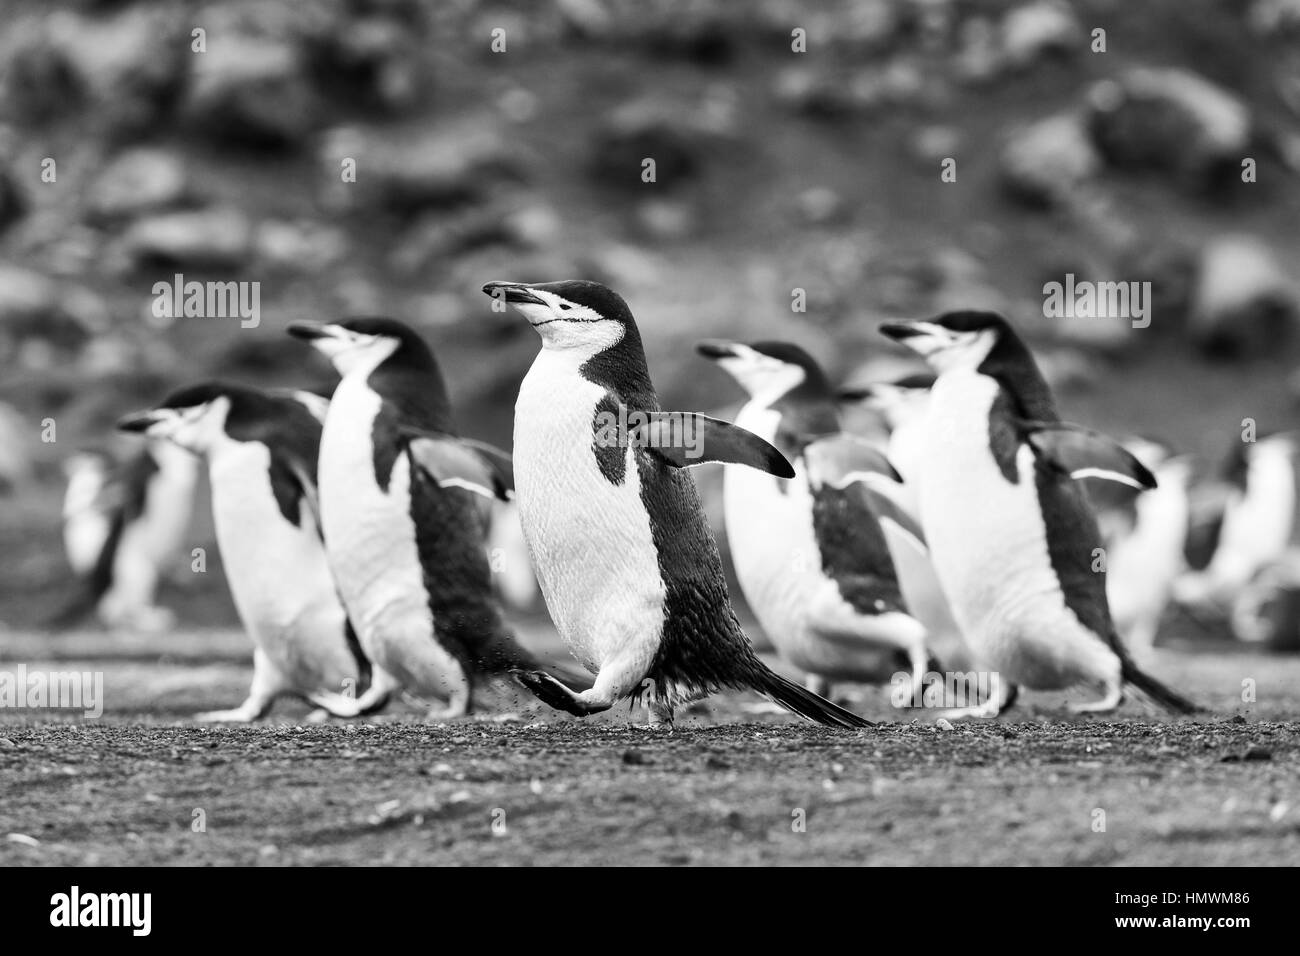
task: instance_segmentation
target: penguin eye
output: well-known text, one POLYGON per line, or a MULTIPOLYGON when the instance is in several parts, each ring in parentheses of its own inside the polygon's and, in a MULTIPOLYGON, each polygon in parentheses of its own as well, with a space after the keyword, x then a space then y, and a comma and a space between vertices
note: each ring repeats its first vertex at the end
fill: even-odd
POLYGON ((562 303, 558 307, 563 311, 570 311, 572 307, 567 303, 562 303))

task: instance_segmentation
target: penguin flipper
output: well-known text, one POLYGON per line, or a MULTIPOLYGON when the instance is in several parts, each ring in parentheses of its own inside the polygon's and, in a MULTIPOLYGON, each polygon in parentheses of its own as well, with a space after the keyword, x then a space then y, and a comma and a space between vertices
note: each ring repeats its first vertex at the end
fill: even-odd
POLYGON ((323 424, 329 409, 330 398, 302 389, 278 388, 267 390, 270 394, 291 400, 304 407, 319 423, 323 424))
POLYGON ((1039 458, 1074 479, 1093 478, 1116 482, 1141 491, 1157 487, 1156 478, 1137 458, 1117 441, 1083 426, 1060 422, 1021 421, 1020 430, 1039 458))
POLYGON ((697 413, 685 412, 648 412, 650 420, 633 428, 629 437, 632 444, 645 449, 672 467, 681 468, 712 462, 742 464, 787 480, 795 476, 794 468, 782 453, 769 443, 739 426, 697 413))
POLYGON ((480 445, 449 436, 437 436, 422 434, 408 439, 407 446, 413 462, 421 468, 441 487, 459 487, 489 499, 510 500, 512 496, 510 475, 499 467, 498 463, 487 456, 480 445))
POLYGON ((895 482, 901 482, 901 477, 890 462, 884 452, 874 445, 856 436, 845 434, 839 434, 809 442, 802 451, 808 468, 809 479, 814 488, 828 483, 837 488, 842 488, 866 475, 882 476, 895 482))

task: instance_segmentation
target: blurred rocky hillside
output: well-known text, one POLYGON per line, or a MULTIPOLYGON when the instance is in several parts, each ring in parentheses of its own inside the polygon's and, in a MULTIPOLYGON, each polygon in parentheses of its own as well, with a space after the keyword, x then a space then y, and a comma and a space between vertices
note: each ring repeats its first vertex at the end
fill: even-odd
POLYGON ((1300 225, 1300 3, 1295 0, 1094 0, 1070 4, 1041 0, 868 0, 721 2, 682 0, 181 2, 2 1, 0 12, 0 401, 12 406, 42 482, 2 502, 5 591, 28 589, 57 566, 57 459, 172 385, 216 375, 269 384, 329 384, 326 368, 282 333, 291 320, 383 312, 418 324, 438 346, 468 431, 507 444, 515 389, 537 343, 514 315, 494 313, 479 289, 485 279, 601 278, 625 294, 639 317, 665 404, 716 409, 737 396, 688 349, 700 335, 797 338, 841 375, 868 375, 863 363, 889 353, 873 330, 880 319, 975 305, 1007 310, 1037 342, 1077 417, 1114 430, 1156 431, 1187 447, 1248 414, 1280 423, 1288 415, 1300 225), (1043 284, 1070 274, 1094 280, 1152 281, 1156 304, 1151 328, 1136 330, 1120 319, 1043 319, 1043 284), (232 318, 157 318, 152 287, 175 276, 260 283, 261 324, 251 329, 232 318), (40 419, 58 420, 58 443, 39 445, 40 419), (655 159, 655 182, 642 182, 643 159, 655 159), (805 290, 806 312, 791 310, 794 289, 805 290), (955 182, 940 178, 947 159, 955 160, 955 182))

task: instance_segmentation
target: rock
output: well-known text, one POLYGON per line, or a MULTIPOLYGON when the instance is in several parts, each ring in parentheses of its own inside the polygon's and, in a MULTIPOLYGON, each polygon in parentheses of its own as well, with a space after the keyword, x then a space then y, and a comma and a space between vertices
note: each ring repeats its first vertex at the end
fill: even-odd
POLYGON ((176 205, 186 198, 188 190, 187 174, 183 163, 173 152, 154 148, 139 148, 122 153, 109 164, 91 186, 87 199, 88 210, 92 217, 103 219, 130 218, 176 205))
POLYGON ((962 140, 961 132, 953 126, 941 125, 927 125, 918 129, 912 137, 910 144, 910 151, 917 160, 928 167, 937 166, 944 158, 956 156, 962 140))
POLYGON ((513 147, 481 117, 409 135, 394 135, 348 127, 331 130, 320 153, 332 185, 327 201, 348 211, 377 209, 409 218, 428 208, 439 208, 483 200, 504 187, 517 185, 527 178, 517 147, 513 147), (356 162, 356 182, 342 182, 341 163, 348 158, 356 162))
POLYGON ((30 485, 35 476, 33 450, 38 443, 36 437, 38 433, 32 421, 18 412, 11 404, 0 402, 0 496, 30 485))
POLYGON ((660 242, 670 242, 687 238, 694 234, 699 226, 694 208, 688 203, 680 200, 653 198, 638 203, 636 207, 636 219, 638 227, 650 239, 660 242))
POLYGON ((214 269, 238 269, 246 263, 252 251, 253 228, 247 216, 236 207, 211 207, 200 210, 165 213, 139 219, 128 228, 121 239, 121 245, 135 268, 152 265, 181 268, 214 269))
POLYGON ((957 53, 954 72, 958 79, 973 84, 990 81, 998 75, 1004 66, 1003 54, 997 27, 992 21, 984 17, 972 16, 961 25, 959 48, 957 53))
POLYGON ((1008 137, 1000 153, 999 168, 1002 185, 1009 195, 1021 202, 1036 207, 1049 207, 1069 202, 1077 187, 1100 171, 1102 160, 1088 133, 1082 117, 1074 113, 1062 113, 1016 128, 1008 137))
POLYGON ((801 192, 796 198, 796 207, 802 220, 810 224, 819 225, 842 221, 845 217, 847 208, 843 198, 838 192, 826 187, 812 187, 801 192))
POLYGON ((309 79, 305 60, 297 48, 282 40, 251 35, 222 37, 210 43, 206 53, 196 55, 194 71, 182 108, 183 117, 194 130, 216 144, 276 149, 297 146, 320 123, 320 106, 309 79))
POLYGON ((1047 54, 1070 54, 1078 50, 1083 42, 1083 31, 1073 12, 1068 5, 1050 0, 1041 0, 1011 10, 1004 16, 1001 26, 1001 47, 1006 61, 1014 67, 1024 68, 1047 54))
POLYGON ((1195 343, 1208 356, 1218 358, 1249 358, 1273 353, 1293 337, 1300 312, 1296 288, 1267 245, 1254 237, 1231 235, 1212 240, 1203 250, 1197 279, 1193 290, 1189 318, 1190 332, 1195 343))
POLYGON ((1300 0, 1255 0, 1248 13, 1248 23, 1254 32, 1263 36, 1285 35, 1300 32, 1300 0))
POLYGON ((126 139, 154 129, 173 104, 190 54, 183 33, 187 19, 181 7, 139 4, 101 15, 83 15, 62 10, 19 22, 13 29, 12 53, 5 74, 4 97, 16 114, 34 122, 93 106, 86 118, 116 140, 126 139))
POLYGON ((636 101, 623 106, 604 117, 594 135, 590 150, 592 175, 606 184, 630 191, 648 188, 642 177, 644 159, 653 159, 655 164, 655 188, 674 188, 696 177, 704 166, 704 154, 697 131, 661 104, 651 101, 636 101))
POLYGON ((363 108, 377 108, 392 114, 408 111, 417 105, 427 84, 422 68, 424 61, 422 44, 428 33, 422 8, 415 6, 408 9, 373 10, 360 16, 324 17, 305 26, 303 42, 313 82, 328 95, 331 102, 341 99, 363 108))
POLYGON ((837 119, 862 110, 868 105, 860 101, 841 79, 808 67, 789 67, 778 73, 773 85, 773 96, 782 107, 794 113, 822 119, 837 119))
POLYGON ((0 235, 25 215, 28 209, 28 201, 16 180, 5 166, 0 165, 0 235))
POLYGON ((1227 176, 1239 173, 1241 157, 1247 155, 1252 135, 1252 119, 1248 107, 1234 95, 1193 72, 1177 68, 1132 70, 1117 80, 1101 80, 1089 90, 1087 97, 1090 114, 1087 122, 1092 137, 1106 161, 1117 168, 1146 169, 1174 173, 1190 188, 1203 190, 1227 176))
POLYGON ((292 222, 277 220, 267 220, 257 224, 253 242, 258 260, 273 267, 310 274, 318 273, 342 259, 347 253, 347 235, 341 230, 312 221, 292 222))
POLYGON ((16 266, 0 265, 0 355, 18 355, 20 363, 27 367, 45 368, 61 355, 79 350, 91 336, 101 330, 108 312, 94 294, 79 287, 67 287, 38 272, 16 266))

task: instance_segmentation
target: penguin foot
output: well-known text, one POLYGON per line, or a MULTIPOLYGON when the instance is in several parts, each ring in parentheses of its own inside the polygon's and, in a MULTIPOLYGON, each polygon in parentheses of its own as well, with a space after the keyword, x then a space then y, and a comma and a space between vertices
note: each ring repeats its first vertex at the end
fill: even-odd
POLYGON ((256 720, 262 715, 245 707, 233 709, 203 712, 194 715, 194 720, 202 723, 217 722, 248 723, 256 720))
POLYGON ((322 707, 314 709, 305 716, 304 722, 308 724, 321 724, 325 723, 330 719, 331 715, 329 711, 322 707))
POLYGON ((1095 701, 1068 704, 1067 709, 1074 713, 1107 713, 1116 710, 1123 701, 1123 691, 1122 684, 1107 685, 1105 696, 1099 700, 1095 701))
POLYGON ((970 718, 994 719, 1012 705, 1018 696, 1019 690, 1017 685, 999 680, 994 690, 983 703, 943 711, 937 716, 942 719, 955 720, 970 718))
POLYGON ((588 702, 550 675, 541 671, 528 671, 516 669, 510 673, 528 690, 550 707, 581 717, 609 709, 610 704, 598 705, 588 702))

